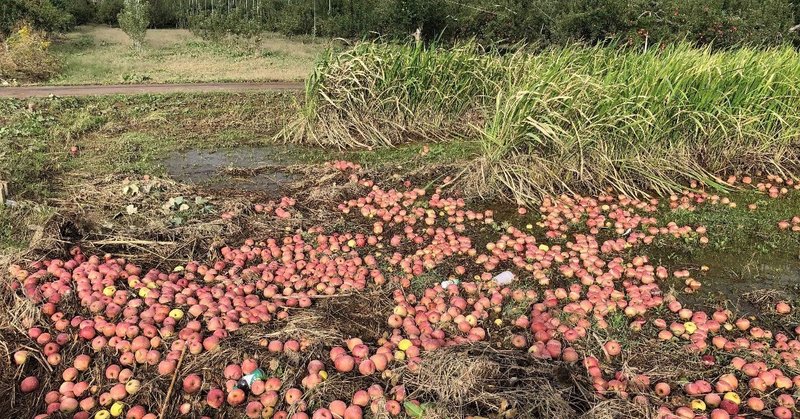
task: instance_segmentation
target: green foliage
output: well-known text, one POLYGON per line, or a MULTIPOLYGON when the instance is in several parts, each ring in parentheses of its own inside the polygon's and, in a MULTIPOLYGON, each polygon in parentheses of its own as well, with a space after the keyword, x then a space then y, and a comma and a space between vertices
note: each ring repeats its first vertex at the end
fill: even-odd
POLYGON ((411 138, 441 138, 469 133, 470 127, 465 118, 478 117, 488 109, 500 88, 521 64, 517 55, 501 56, 488 50, 478 54, 479 46, 470 43, 450 49, 430 48, 414 44, 396 45, 366 42, 342 53, 333 53, 321 60, 317 68, 306 83, 307 96, 300 116, 284 133, 286 139, 341 147, 364 146, 391 146, 411 138))
POLYGON ((261 32, 261 28, 258 23, 242 14, 235 13, 227 14, 200 13, 189 17, 189 27, 194 34, 202 38, 214 41, 219 41, 229 35, 249 37, 259 34, 261 32))
POLYGON ((713 187, 721 187, 715 176, 735 171, 792 173, 800 164, 800 87, 800 55, 791 48, 762 51, 749 48, 713 53, 708 49, 695 49, 686 44, 677 44, 658 51, 642 52, 600 47, 572 47, 547 50, 527 61, 526 74, 520 83, 498 94, 495 108, 483 131, 488 179, 520 201, 532 202, 544 195, 566 191, 598 193, 607 185, 627 195, 641 195, 650 191, 664 194, 679 190, 686 181, 696 180, 713 187))
POLYGON ((379 36, 404 40, 419 28, 425 40, 454 40, 475 38, 482 43, 526 41, 530 43, 566 45, 577 41, 593 44, 613 41, 628 45, 656 45, 687 41, 723 48, 742 44, 762 46, 780 45, 797 39, 787 31, 794 24, 800 22, 800 2, 788 0, 488 0, 329 0, 288 1, 282 0, 266 0, 243 4, 234 0, 211 0, 200 5, 189 2, 191 6, 181 8, 187 17, 207 13, 219 15, 218 21, 223 24, 226 15, 244 16, 262 30, 294 35, 315 33, 324 36, 360 38, 379 36))
POLYGON ((117 24, 117 17, 124 7, 124 0, 100 0, 97 2, 96 19, 97 23, 108 24, 108 25, 117 24))
POLYGON ((167 28, 176 27, 179 25, 181 16, 180 3, 179 1, 171 0, 150 0, 151 9, 150 12, 150 22, 153 27, 162 28, 167 28))
POLYGON ((130 37, 133 42, 135 47, 139 48, 144 45, 146 32, 150 22, 150 6, 148 0, 125 0, 123 9, 117 17, 120 28, 130 37))
POLYGON ((50 32, 55 31, 65 31, 72 27, 74 21, 72 16, 68 13, 56 7, 48 0, 3 0, 2 8, 0 6, 0 37, 7 36, 23 21, 33 26, 34 28, 50 32))
POLYGON ((61 10, 71 15, 73 20, 73 23, 77 25, 82 25, 94 21, 95 17, 95 4, 89 0, 52 0, 54 5, 61 10))

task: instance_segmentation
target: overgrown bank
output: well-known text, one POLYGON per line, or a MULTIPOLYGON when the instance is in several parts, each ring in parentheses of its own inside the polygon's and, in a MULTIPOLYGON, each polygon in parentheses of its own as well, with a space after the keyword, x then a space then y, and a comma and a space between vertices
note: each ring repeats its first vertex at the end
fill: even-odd
POLYGON ((307 84, 306 101, 301 116, 283 135, 287 139, 341 147, 391 145, 419 137, 431 139, 479 137, 484 146, 483 163, 475 179, 481 191, 501 193, 522 202, 533 202, 545 195, 564 192, 599 192, 609 185, 622 194, 640 195, 649 191, 668 194, 693 180, 724 190, 720 175, 763 170, 792 177, 800 161, 800 56, 791 48, 760 50, 746 48, 717 52, 684 44, 643 52, 639 50, 576 46, 503 54, 466 45, 450 49, 363 44, 323 60, 307 84))

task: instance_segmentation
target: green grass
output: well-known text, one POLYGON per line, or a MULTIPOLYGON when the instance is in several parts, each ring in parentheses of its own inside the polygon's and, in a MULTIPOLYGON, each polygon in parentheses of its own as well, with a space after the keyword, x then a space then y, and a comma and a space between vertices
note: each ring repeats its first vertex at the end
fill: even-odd
POLYGON ((663 194, 678 190, 692 179, 723 191, 725 187, 716 177, 727 173, 763 171, 793 176, 800 160, 800 54, 791 48, 762 50, 745 48, 716 52, 681 44, 647 52, 623 48, 573 46, 507 54, 479 51, 471 43, 450 49, 411 45, 399 46, 365 43, 323 60, 307 83, 306 100, 300 116, 282 135, 289 140, 343 147, 366 146, 389 146, 418 139, 479 138, 482 143, 482 163, 474 179, 486 194, 502 194, 518 202, 536 203, 542 196, 565 192, 596 193, 609 186, 626 195, 663 194))
POLYGON ((0 180, 8 182, 10 198, 16 206, 0 207, 0 255, 26 246, 33 233, 28 225, 39 225, 58 209, 58 200, 66 198, 67 187, 111 175, 165 175, 163 161, 169 154, 192 150, 223 151, 246 147, 268 147, 270 160, 291 164, 319 163, 340 159, 358 162, 367 168, 403 176, 419 168, 475 159, 480 149, 478 143, 448 143, 430 144, 427 153, 422 153, 426 143, 413 143, 390 149, 337 151, 309 147, 275 144, 274 137, 296 112, 297 94, 268 93, 225 93, 87 97, 75 98, 41 98, 26 100, 0 100, 0 180), (76 157, 70 154, 71 146, 79 147, 76 157))
POLYGON ((380 43, 360 43, 351 49, 340 53, 329 51, 306 82, 306 98, 299 117, 282 135, 287 140, 344 148, 358 146, 391 146, 411 140, 465 137, 474 132, 472 124, 480 124, 494 102, 495 97, 521 63, 517 54, 504 57, 491 52, 475 53, 480 48, 472 43, 450 49, 425 48, 414 45, 396 45, 380 43))
POLYGON ((483 133, 485 152, 491 176, 520 201, 534 201, 544 195, 569 191, 596 193, 609 186, 627 195, 640 195, 652 191, 662 194, 678 190, 689 180, 696 180, 713 187, 723 187, 715 176, 737 171, 752 172, 761 170, 786 175, 797 169, 800 157, 800 56, 793 48, 760 51, 746 48, 715 53, 683 44, 648 53, 599 47, 589 48, 576 47, 545 51, 528 61, 528 74, 520 85, 498 95, 495 110, 483 133))
POLYGON ((19 203, 12 207, 10 206, 0 205, 0 257, 15 251, 25 250, 36 232, 37 228, 42 227, 51 216, 55 214, 55 210, 51 207, 39 205, 32 205, 28 203, 19 203))
MULTIPOLYGON (((715 252, 731 253, 744 255, 765 254, 797 256, 797 252, 800 247, 800 234, 787 231, 779 231, 777 223, 782 220, 788 220, 800 214, 800 193, 791 190, 787 196, 775 199, 753 190, 746 190, 724 195, 737 204, 735 208, 725 205, 700 204, 694 211, 665 209, 656 217, 675 222, 679 225, 708 226, 709 250, 703 250, 704 253, 715 252), (756 204, 758 209, 752 210, 748 209, 748 204, 756 204)), ((698 250, 697 246, 679 246, 682 248, 698 250)))
POLYGON ((202 40, 186 30, 170 29, 148 30, 147 45, 140 51, 132 49, 130 41, 122 31, 116 28, 92 25, 79 27, 54 44, 52 50, 63 63, 62 73, 47 83, 63 85, 88 84, 205 82, 248 81, 293 81, 305 79, 313 67, 314 59, 324 48, 323 43, 289 38, 277 35, 266 35, 256 40, 230 40, 217 43, 202 40))

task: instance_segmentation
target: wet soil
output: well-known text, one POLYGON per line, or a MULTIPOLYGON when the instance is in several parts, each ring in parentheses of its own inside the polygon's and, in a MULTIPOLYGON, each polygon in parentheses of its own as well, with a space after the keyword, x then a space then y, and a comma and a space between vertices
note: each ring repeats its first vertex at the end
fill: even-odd
MULTIPOLYGON (((782 300, 793 301, 800 299, 800 254, 786 250, 778 250, 767 253, 756 251, 749 253, 745 251, 736 252, 708 249, 686 256, 680 257, 677 264, 664 260, 665 265, 689 269, 693 277, 702 282, 702 287, 694 294, 681 294, 681 300, 699 306, 710 306, 720 302, 730 301, 744 314, 758 314, 760 310, 752 303, 753 295, 768 291, 772 292, 777 291, 776 295, 780 295, 782 300), (700 271, 703 266, 707 267, 708 271, 700 271)), ((672 284, 676 290, 683 290, 683 280, 674 279, 672 284)))
POLYGON ((259 192, 269 195, 279 195, 289 188, 290 184, 299 179, 299 175, 294 175, 285 170, 288 165, 293 163, 291 159, 286 157, 284 152, 277 150, 278 146, 241 148, 218 150, 191 150, 171 153, 161 162, 169 176, 178 181, 212 190, 234 190, 259 192))

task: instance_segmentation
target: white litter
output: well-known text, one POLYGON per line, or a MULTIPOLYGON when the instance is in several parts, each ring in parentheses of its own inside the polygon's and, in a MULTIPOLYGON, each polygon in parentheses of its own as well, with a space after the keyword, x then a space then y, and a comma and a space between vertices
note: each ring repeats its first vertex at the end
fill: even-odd
POLYGON ((499 285, 507 285, 513 282, 514 278, 515 277, 513 273, 509 271, 504 271, 494 277, 493 280, 499 285))

